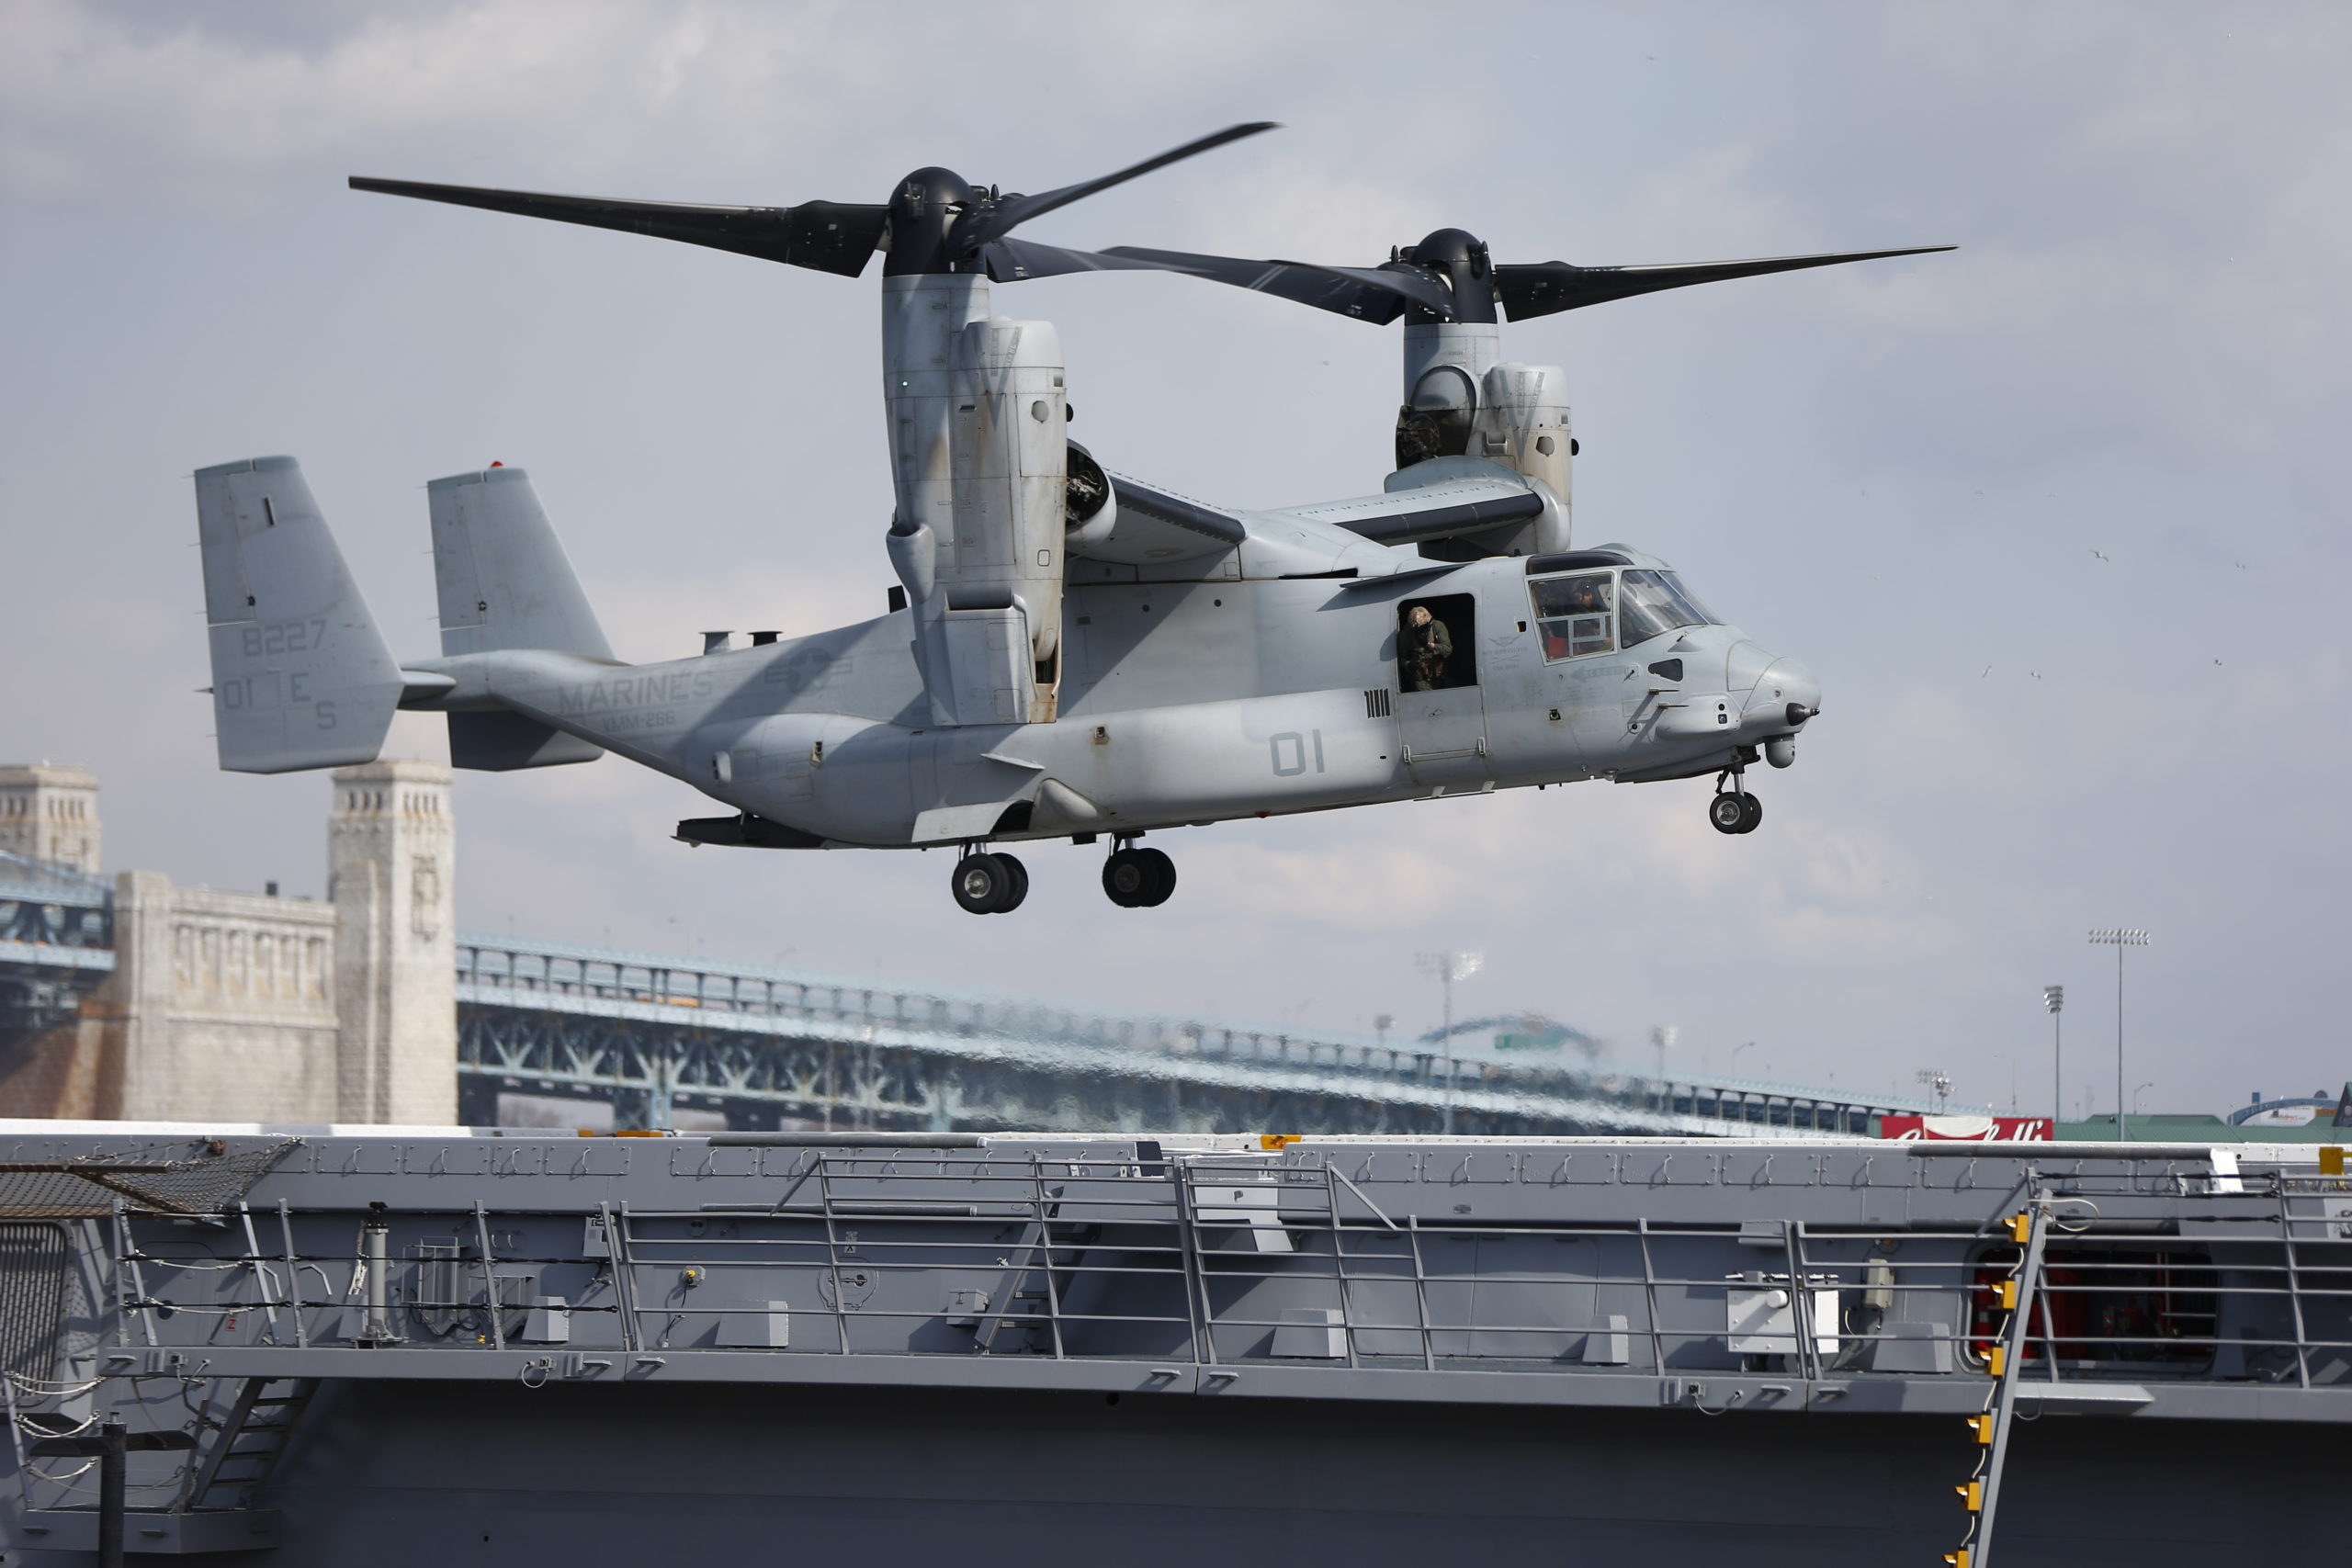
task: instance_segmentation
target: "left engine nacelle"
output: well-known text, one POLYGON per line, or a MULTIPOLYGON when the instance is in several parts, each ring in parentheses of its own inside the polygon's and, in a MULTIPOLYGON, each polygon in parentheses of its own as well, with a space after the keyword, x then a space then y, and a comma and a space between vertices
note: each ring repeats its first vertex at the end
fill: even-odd
POLYGON ((968 322, 954 335, 945 426, 948 525, 893 532, 890 549, 918 622, 920 655, 936 724, 1051 722, 1056 716, 1069 499, 1065 373, 1057 333, 1050 323, 992 317, 968 322))

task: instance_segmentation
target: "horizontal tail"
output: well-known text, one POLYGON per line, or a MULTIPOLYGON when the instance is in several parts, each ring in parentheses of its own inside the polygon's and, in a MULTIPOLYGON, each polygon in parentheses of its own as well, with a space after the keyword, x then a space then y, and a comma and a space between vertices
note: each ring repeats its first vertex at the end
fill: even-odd
MULTIPOLYGON (((444 655, 449 656, 513 649, 548 649, 610 660, 613 651, 524 469, 495 467, 433 480, 428 488, 444 655)), ((454 766, 495 772, 591 761, 604 754, 600 748, 515 713, 450 713, 451 760, 454 766)))
POLYGON ((224 770, 267 773, 349 764, 375 760, 403 692, 403 679, 294 458, 271 456, 200 469, 194 475, 207 604, 219 761, 224 770))

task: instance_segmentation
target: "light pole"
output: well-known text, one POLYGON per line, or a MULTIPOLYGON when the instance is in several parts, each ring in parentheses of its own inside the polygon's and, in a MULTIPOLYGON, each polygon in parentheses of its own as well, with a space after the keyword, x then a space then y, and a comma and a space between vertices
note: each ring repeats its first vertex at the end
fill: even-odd
POLYGON ((1424 974, 1435 976, 1441 982, 1443 998, 1443 1021, 1442 1039, 1446 1052, 1448 1070, 1442 1131, 1448 1135, 1453 1132, 1453 1104, 1457 1074, 1453 1031, 1452 984, 1474 976, 1483 966, 1483 954, 1478 952, 1447 951, 1417 953, 1417 965, 1424 974))
POLYGON ((2042 987, 2045 1008, 2053 1020, 2053 1112, 2052 1136, 2055 1139, 2057 1124, 2063 1120, 2063 1041, 2060 1017, 2064 1002, 2064 986, 2052 985, 2042 987))
POLYGON ((2094 945, 2110 945, 2116 948, 2118 957, 2117 1072, 2118 1100, 2118 1142, 2128 1141, 2127 1111, 2125 1093, 2123 1010, 2124 950, 2130 946, 2150 944, 2150 932, 2140 929, 2113 928, 2091 930, 2087 940, 2094 945))

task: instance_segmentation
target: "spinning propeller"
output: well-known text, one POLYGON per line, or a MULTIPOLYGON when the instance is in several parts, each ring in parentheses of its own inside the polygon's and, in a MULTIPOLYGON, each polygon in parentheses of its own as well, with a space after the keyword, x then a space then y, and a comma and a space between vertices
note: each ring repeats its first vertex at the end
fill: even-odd
POLYGON ((983 271, 996 283, 1106 269, 1185 272, 1379 324, 1410 312, 1412 321, 1494 322, 1498 306, 1516 321, 1692 284, 1952 249, 1934 246, 1686 265, 1584 267, 1563 262, 1494 265, 1484 242, 1460 229, 1441 229, 1374 268, 1242 258, 1125 246, 1089 252, 1011 238, 1017 226, 1083 198, 1199 153, 1277 128, 1274 121, 1235 125, 1108 175, 1032 196, 974 186, 951 170, 933 165, 907 175, 886 204, 809 202, 791 207, 746 207, 626 200, 353 176, 351 188, 645 234, 848 276, 859 276, 875 250, 886 252, 885 276, 983 271))
POLYGON ((1563 262, 1495 265, 1484 242, 1458 228, 1435 231, 1417 245, 1393 250, 1389 261, 1371 269, 1279 260, 1261 261, 1122 246, 1101 253, 1104 257, 1200 276, 1382 325, 1409 312, 1416 321, 1496 322, 1498 304, 1515 321, 1690 285, 1847 263, 1950 250, 1948 245, 1683 265, 1587 267, 1563 262))
POLYGON ((1030 220, 1196 154, 1275 128, 1273 121, 1232 126, 1106 175, 1031 196, 973 186, 951 170, 931 166, 908 175, 886 204, 853 204, 816 201, 786 208, 715 206, 580 197, 354 176, 351 188, 646 234, 847 276, 858 276, 876 249, 886 251, 885 276, 983 271, 997 283, 1095 270, 1170 270, 1171 265, 1150 256, 1086 252, 1011 239, 1012 231, 1030 220))

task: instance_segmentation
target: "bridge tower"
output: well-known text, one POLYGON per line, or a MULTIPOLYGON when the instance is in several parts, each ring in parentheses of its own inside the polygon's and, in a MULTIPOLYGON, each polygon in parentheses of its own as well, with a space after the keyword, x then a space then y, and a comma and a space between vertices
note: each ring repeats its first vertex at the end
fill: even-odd
POLYGON ((334 993, 338 1027, 335 1121, 345 1122, 448 1125, 457 1120, 455 989, 454 839, 449 771, 439 763, 383 761, 335 771, 329 829, 329 897, 337 911, 334 993))
POLYGON ((99 874, 101 838, 97 778, 85 768, 43 763, 29 765, 0 765, 0 850, 88 875, 99 874))

